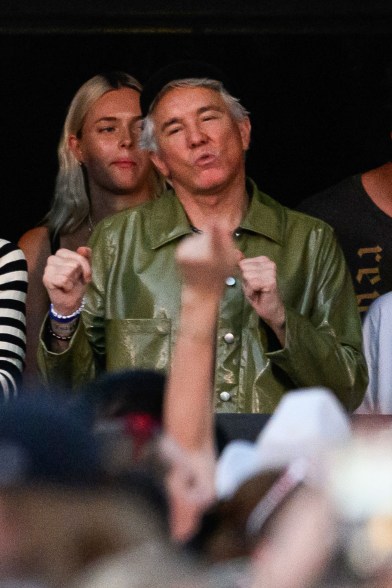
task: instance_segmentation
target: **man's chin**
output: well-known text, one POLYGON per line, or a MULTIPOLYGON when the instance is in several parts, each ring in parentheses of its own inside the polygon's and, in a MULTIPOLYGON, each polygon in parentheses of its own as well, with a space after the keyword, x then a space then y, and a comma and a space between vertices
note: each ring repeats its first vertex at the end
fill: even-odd
POLYGON ((214 174, 205 174, 204 177, 200 177, 196 183, 196 189, 202 194, 213 194, 215 193, 228 184, 229 179, 222 174, 214 174))
POLYGON ((214 181, 216 182, 212 182, 201 184, 199 185, 198 189, 198 193, 201 195, 214 195, 225 189, 227 186, 227 182, 223 181, 214 181))

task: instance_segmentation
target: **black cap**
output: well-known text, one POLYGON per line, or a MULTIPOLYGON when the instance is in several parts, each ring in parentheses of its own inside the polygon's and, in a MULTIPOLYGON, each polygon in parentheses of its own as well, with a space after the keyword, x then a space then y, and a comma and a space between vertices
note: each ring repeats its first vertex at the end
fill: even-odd
POLYGON ((32 392, 28 396, 20 397, 2 406, 0 410, 0 488, 9 487, 16 487, 39 484, 55 486, 94 486, 102 482, 102 476, 100 450, 97 442, 84 419, 68 407, 65 398, 32 392))
POLYGON ((176 80, 188 79, 190 78, 197 79, 206 78, 219 81, 222 83, 226 90, 229 90, 229 83, 227 77, 220 69, 213 65, 208 63, 197 61, 181 61, 172 63, 162 68, 153 74, 146 82, 142 91, 140 100, 142 113, 143 117, 147 116, 151 105, 160 92, 167 84, 176 80))
POLYGON ((134 369, 117 372, 108 372, 86 385, 80 390, 76 404, 79 412, 83 412, 83 407, 93 411, 91 415, 92 419, 98 418, 121 417, 133 412, 148 414, 160 420, 162 415, 162 411, 165 382, 164 374, 155 370, 134 369))

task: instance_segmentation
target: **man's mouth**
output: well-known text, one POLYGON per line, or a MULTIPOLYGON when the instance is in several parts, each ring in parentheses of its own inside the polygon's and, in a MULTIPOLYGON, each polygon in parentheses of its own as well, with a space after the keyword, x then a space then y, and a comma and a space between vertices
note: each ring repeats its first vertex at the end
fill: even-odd
POLYGON ((195 165, 202 167, 215 163, 216 159, 216 155, 212 153, 204 153, 196 158, 195 162, 194 160, 195 165))

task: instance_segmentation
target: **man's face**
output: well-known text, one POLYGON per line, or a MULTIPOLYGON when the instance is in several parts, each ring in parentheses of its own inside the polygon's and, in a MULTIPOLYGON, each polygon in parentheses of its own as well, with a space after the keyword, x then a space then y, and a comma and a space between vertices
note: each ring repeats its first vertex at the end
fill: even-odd
POLYGON ((129 88, 123 88, 105 93, 90 107, 84 120, 81 137, 70 136, 70 146, 79 161, 84 163, 89 179, 90 189, 111 194, 128 194, 139 190, 144 186, 151 171, 151 165, 148 155, 139 149, 138 144, 141 128, 141 113, 139 101, 140 96, 137 91, 129 88))
POLYGON ((160 100, 152 113, 159 153, 151 154, 152 160, 164 176, 170 180, 177 191, 184 190, 190 194, 213 194, 227 187, 237 177, 244 174, 244 151, 248 148, 250 137, 250 124, 247 118, 240 122, 234 120, 230 113, 226 104, 218 92, 204 87, 171 88, 160 100))

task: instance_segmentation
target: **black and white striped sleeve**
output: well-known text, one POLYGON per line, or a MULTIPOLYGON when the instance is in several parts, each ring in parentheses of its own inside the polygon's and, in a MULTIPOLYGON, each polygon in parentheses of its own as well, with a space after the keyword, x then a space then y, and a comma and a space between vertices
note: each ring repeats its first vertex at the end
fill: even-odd
POLYGON ((27 275, 27 265, 23 252, 15 245, 3 239, 0 239, 0 391, 6 400, 16 395, 21 382, 25 356, 26 344, 26 311, 27 275))

